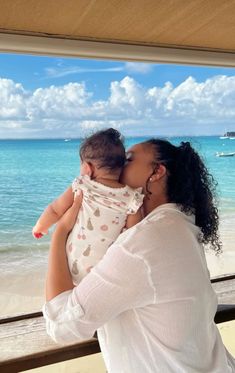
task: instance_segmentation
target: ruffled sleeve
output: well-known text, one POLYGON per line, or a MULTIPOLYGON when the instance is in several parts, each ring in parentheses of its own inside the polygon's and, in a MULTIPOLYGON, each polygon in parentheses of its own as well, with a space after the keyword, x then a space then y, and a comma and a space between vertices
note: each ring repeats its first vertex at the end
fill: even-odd
POLYGON ((133 191, 133 196, 130 202, 128 207, 127 214, 135 214, 142 205, 143 204, 144 194, 142 194, 142 188, 138 188, 133 191))
POLYGON ((84 190, 84 178, 83 176, 79 176, 73 180, 72 185, 72 190, 75 195, 76 195, 77 191, 80 190, 84 190))

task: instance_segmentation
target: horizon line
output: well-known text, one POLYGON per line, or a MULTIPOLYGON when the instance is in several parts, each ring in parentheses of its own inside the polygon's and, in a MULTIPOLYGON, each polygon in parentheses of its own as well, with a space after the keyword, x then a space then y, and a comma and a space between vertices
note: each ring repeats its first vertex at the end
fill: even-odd
MULTIPOLYGON (((131 135, 123 136, 125 140, 125 138, 127 138, 152 137, 156 138, 163 137, 171 138, 178 137, 212 137, 223 136, 220 134, 200 134, 196 135, 194 134, 192 135, 186 134, 184 135, 161 135, 157 136, 151 135, 131 135)), ((28 137, 22 138, 15 138, 11 137, 7 138, 1 138, 0 136, 0 141, 5 140, 65 140, 71 141, 74 140, 80 140, 85 138, 87 136, 83 136, 83 137, 45 137, 32 138, 28 137)))

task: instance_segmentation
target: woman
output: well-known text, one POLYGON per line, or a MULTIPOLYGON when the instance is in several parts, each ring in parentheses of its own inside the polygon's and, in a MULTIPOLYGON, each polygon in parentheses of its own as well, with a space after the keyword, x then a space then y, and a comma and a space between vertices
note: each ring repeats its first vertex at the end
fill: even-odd
POLYGON ((65 247, 67 236, 75 221, 80 202, 76 200, 71 208, 58 224, 52 240, 46 288, 47 302, 44 307, 44 315, 46 319, 48 332, 54 340, 60 343, 69 343, 92 337, 98 328, 98 336, 104 359, 109 373, 134 373, 207 372, 220 373, 235 372, 235 361, 226 350, 214 321, 217 304, 216 296, 211 286, 202 244, 210 244, 216 251, 220 252, 220 244, 217 233, 218 227, 218 217, 213 197, 213 181, 200 158, 188 143, 182 143, 178 148, 166 141, 153 139, 133 146, 127 153, 127 164, 123 173, 123 182, 133 187, 143 187, 146 196, 144 202, 144 218, 140 223, 121 234, 100 262, 83 280, 77 287, 73 287, 66 260, 65 247))

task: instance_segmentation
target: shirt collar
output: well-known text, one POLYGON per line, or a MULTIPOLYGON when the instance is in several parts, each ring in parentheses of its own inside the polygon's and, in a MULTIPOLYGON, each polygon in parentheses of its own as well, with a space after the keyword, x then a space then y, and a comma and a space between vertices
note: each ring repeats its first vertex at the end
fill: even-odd
POLYGON ((191 213, 187 214, 185 212, 181 211, 180 206, 175 203, 166 203, 157 207, 150 213, 146 216, 146 220, 155 220, 158 216, 160 214, 164 211, 170 211, 181 214, 183 218, 193 224, 195 224, 195 215, 191 213))

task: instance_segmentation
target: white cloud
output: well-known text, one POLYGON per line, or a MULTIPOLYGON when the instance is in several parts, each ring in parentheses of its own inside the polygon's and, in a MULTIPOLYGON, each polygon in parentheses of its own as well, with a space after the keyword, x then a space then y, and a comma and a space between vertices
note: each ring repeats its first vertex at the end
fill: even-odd
POLYGON ((46 68, 45 70, 47 78, 58 78, 70 75, 88 73, 107 72, 119 72, 124 70, 123 67, 119 66, 110 68, 82 68, 79 66, 70 66, 66 67, 62 66, 58 66, 57 68, 46 68))
POLYGON ((199 83, 191 76, 175 88, 171 82, 166 82, 163 87, 154 86, 150 88, 146 88, 130 77, 126 76, 123 80, 110 82, 110 94, 107 100, 94 100, 92 93, 88 91, 84 82, 76 83, 69 83, 62 86, 53 85, 47 88, 39 88, 32 92, 27 92, 22 85, 6 79, 0 79, 0 137, 7 137, 77 137, 89 130, 110 126, 120 128, 124 133, 141 135, 158 134, 178 135, 183 134, 203 134, 224 133, 224 128, 233 130, 235 119, 235 77, 217 76, 199 83))
POLYGON ((128 73, 145 74, 152 72, 153 68, 153 64, 148 63, 132 62, 128 62, 126 63, 125 64, 125 69, 127 72, 128 73))
POLYGON ((119 82, 117 81, 111 83, 111 94, 109 100, 110 107, 113 109, 117 108, 119 112, 127 111, 130 114, 134 114, 142 109, 143 103, 144 92, 144 88, 139 85, 134 79, 129 77, 126 77, 119 82))
POLYGON ((149 73, 153 71, 153 64, 146 63, 132 62, 123 63, 119 65, 112 67, 108 68, 84 68, 80 66, 76 65, 72 66, 64 66, 63 62, 59 61, 56 67, 51 67, 45 68, 46 78, 53 79, 76 74, 93 73, 107 73, 122 72, 130 74, 145 74, 149 73))
POLYGON ((25 104, 25 100, 27 100, 28 94, 24 89, 21 84, 15 83, 11 80, 7 79, 0 79, 0 118, 7 120, 13 119, 18 120, 26 116, 25 104))
POLYGON ((30 118, 49 118, 61 120, 62 119, 69 119, 79 117, 85 114, 82 110, 88 104, 92 94, 86 91, 85 84, 83 83, 70 83, 63 86, 51 86, 48 88, 40 88, 35 91, 27 102, 28 110, 30 118))

